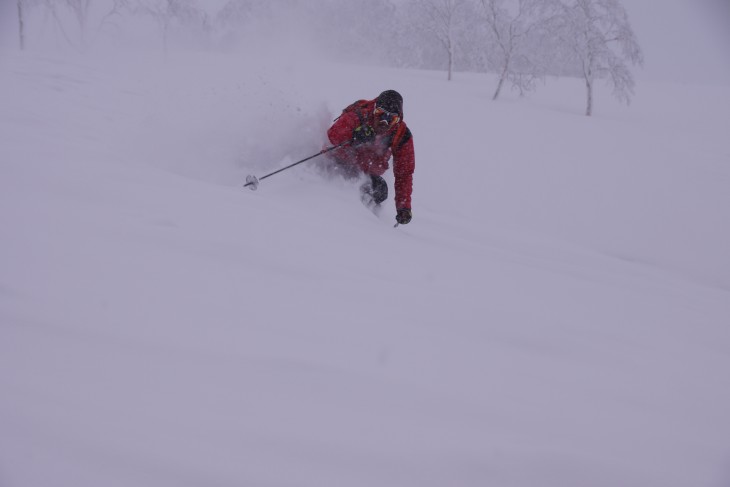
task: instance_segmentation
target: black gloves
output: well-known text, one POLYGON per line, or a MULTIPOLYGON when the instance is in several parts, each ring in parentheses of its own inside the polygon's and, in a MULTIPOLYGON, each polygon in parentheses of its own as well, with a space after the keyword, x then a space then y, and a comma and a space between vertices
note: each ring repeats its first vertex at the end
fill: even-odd
POLYGON ((398 224, 407 224, 411 221, 412 217, 412 213, 411 209, 407 208, 402 208, 397 210, 396 220, 398 224))
POLYGON ((356 128, 353 133, 353 138, 352 145, 354 146, 362 144, 371 142, 375 140, 375 131, 370 127, 366 125, 361 125, 356 128))

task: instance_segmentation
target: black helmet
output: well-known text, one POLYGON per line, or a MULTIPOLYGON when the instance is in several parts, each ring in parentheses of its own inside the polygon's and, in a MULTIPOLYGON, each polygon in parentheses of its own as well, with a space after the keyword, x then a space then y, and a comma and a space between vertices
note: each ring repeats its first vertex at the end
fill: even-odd
POLYGON ((388 90, 381 93, 376 99, 376 106, 388 112, 396 112, 402 116, 403 112, 403 98, 396 90, 388 90))

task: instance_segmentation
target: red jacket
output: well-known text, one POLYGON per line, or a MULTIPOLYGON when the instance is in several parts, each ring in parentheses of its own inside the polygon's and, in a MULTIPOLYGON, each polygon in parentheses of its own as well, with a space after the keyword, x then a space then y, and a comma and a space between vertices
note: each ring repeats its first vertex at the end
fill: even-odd
MULTIPOLYGON (((339 161, 355 165, 366 174, 382 175, 389 167, 388 163, 392 155, 393 159, 395 182, 395 204, 397 209, 406 208, 411 208, 412 181, 415 165, 415 158, 412 134, 403 120, 381 133, 377 129, 375 142, 362 144, 354 147, 348 146, 333 151, 333 157, 339 161)), ((327 132, 330 142, 335 145, 352 139, 355 128, 363 124, 373 127, 377 127, 374 115, 375 99, 358 103, 351 110, 349 106, 327 132)))

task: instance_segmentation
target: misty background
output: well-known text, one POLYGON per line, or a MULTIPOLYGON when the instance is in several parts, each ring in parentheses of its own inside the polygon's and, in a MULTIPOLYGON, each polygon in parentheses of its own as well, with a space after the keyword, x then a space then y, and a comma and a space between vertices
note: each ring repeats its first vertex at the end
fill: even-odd
MULTIPOLYGON (((494 72, 499 69, 494 36, 484 16, 485 5, 492 3, 515 14, 517 2, 465 0, 375 0, 368 2, 329 0, 296 1, 292 0, 3 0, 0 7, 0 46, 9 49, 28 49, 106 55, 118 55, 124 52, 166 55, 169 50, 189 50, 241 52, 241 62, 246 62, 245 52, 268 55, 278 63, 322 58, 347 63, 423 69, 448 70, 450 48, 453 55, 453 69, 457 72, 494 72), (448 34, 454 38, 451 48, 445 46, 439 24, 443 19, 434 19, 432 10, 454 9, 454 18, 448 34), (19 12, 23 19, 23 33, 21 41, 19 12)), ((631 70, 639 79, 713 83, 730 81, 730 3, 725 0, 669 0, 658 3, 650 0, 631 0, 617 3, 625 8, 638 45, 643 53, 644 69, 631 70)), ((577 76, 579 68, 571 57, 556 55, 558 48, 543 40, 530 47, 530 53, 542 66, 520 67, 521 72, 537 72, 541 81, 557 75, 577 76)), ((547 34, 552 40, 557 36, 554 29, 547 34)), ((542 7, 554 2, 538 2, 542 7)))

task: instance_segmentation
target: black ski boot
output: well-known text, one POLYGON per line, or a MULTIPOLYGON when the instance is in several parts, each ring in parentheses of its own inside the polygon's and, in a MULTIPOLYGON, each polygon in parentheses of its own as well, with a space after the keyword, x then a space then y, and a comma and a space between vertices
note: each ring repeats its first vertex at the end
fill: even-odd
POLYGON ((388 196, 388 187, 386 181, 380 176, 374 175, 370 175, 370 181, 363 184, 360 188, 361 196, 361 200, 366 207, 373 209, 379 207, 380 203, 386 200, 388 196))

